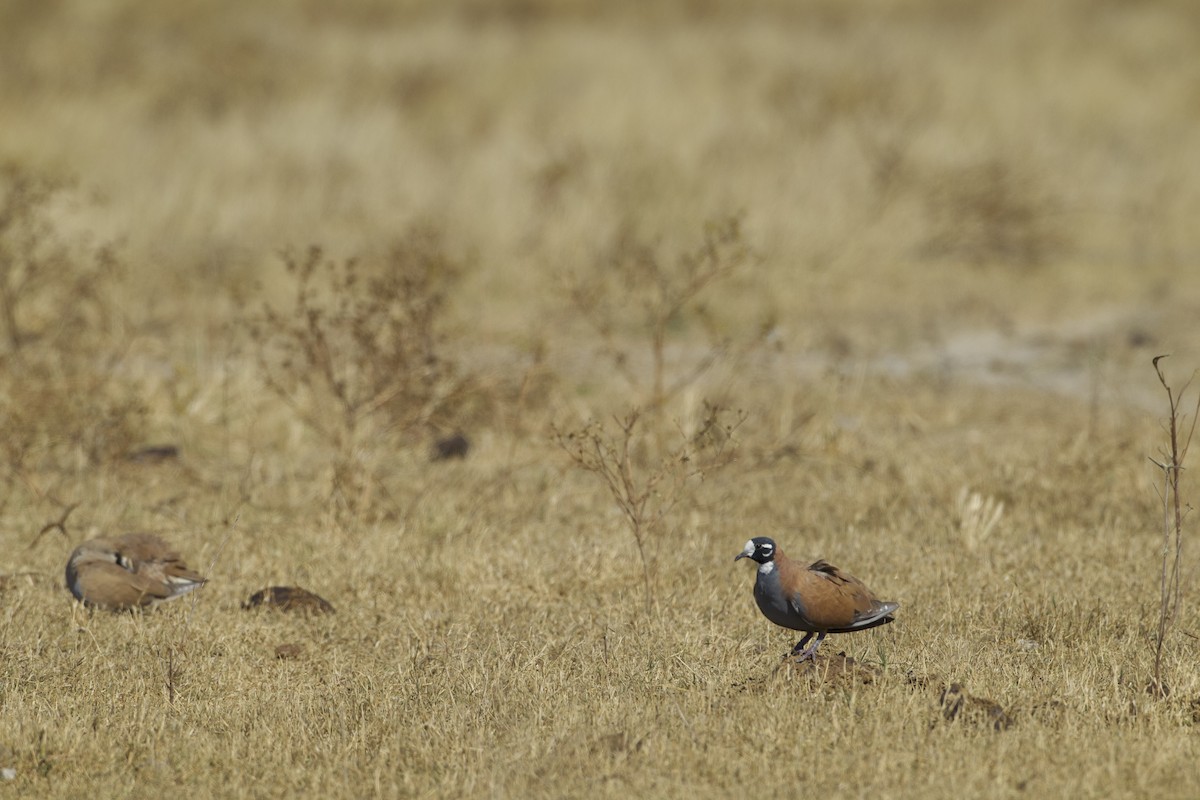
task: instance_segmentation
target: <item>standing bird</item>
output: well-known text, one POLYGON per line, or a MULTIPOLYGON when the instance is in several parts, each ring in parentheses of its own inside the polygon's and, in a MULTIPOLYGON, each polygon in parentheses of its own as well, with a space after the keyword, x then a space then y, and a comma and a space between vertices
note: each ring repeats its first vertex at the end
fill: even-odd
POLYGON ((892 622, 900 603, 880 601, 862 582, 822 559, 805 566, 788 558, 769 537, 755 537, 747 542, 743 550, 734 559, 749 558, 759 564, 754 590, 755 599, 761 611, 769 620, 782 627, 805 632, 805 636, 794 646, 791 654, 801 661, 814 658, 818 648, 828 633, 843 633, 867 629, 892 622), (816 641, 806 647, 815 634, 816 641))
POLYGON ((186 566, 177 554, 159 537, 146 533, 134 533, 111 539, 95 539, 84 542, 70 555, 65 572, 66 584, 74 596, 88 605, 115 611, 148 606, 187 594, 203 585, 207 579, 186 566))

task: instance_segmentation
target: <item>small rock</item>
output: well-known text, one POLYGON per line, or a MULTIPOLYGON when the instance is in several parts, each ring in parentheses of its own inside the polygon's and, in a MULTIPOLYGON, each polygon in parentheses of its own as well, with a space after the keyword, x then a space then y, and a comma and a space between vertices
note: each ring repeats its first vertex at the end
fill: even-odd
POLYGON ((143 448, 130 453, 126 456, 127 460, 134 463, 155 464, 178 458, 180 452, 178 447, 174 445, 157 445, 143 448))
POLYGON ((259 606, 267 606, 283 611, 300 611, 312 614, 326 614, 335 612, 334 606, 323 598, 309 591, 299 587, 271 586, 254 593, 247 602, 242 604, 242 609, 249 609, 259 606))
POLYGON ((464 459, 468 453, 471 445, 466 436, 460 432, 456 432, 455 434, 436 440, 431 448, 430 461, 439 461, 453 459, 464 459))
POLYGON ((300 644, 294 643, 284 643, 275 646, 275 655, 277 659, 296 659, 302 656, 303 652, 303 648, 300 644))

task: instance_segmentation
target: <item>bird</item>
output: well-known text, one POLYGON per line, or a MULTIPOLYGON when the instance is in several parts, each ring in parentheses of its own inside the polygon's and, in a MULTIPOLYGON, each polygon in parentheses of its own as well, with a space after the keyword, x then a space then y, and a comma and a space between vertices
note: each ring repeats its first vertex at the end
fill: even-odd
POLYGON ((67 587, 75 597, 90 606, 117 611, 149 606, 176 598, 193 591, 206 583, 206 578, 187 567, 176 552, 158 536, 148 533, 132 533, 111 539, 99 538, 85 541, 74 550, 68 560, 65 573, 67 587))
POLYGON ((756 537, 749 540, 734 561, 747 557, 758 564, 754 593, 758 607, 771 622, 786 628, 806 632, 787 657, 796 656, 799 662, 814 659, 820 645, 828 633, 844 633, 868 629, 894 621, 893 613, 899 608, 899 602, 879 600, 861 581, 822 559, 806 565, 788 558, 770 537, 756 537))

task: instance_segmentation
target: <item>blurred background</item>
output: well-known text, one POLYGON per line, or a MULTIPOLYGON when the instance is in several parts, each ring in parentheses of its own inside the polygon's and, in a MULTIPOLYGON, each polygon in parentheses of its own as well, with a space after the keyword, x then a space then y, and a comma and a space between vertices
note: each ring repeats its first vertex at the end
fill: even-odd
POLYGON ((317 243, 337 254, 380 252, 414 226, 437 229, 446 247, 470 264, 451 305, 473 328, 506 337, 564 321, 554 282, 566 271, 595 269, 615 243, 632 237, 675 249, 689 246, 706 222, 736 216, 759 259, 713 310, 724 326, 772 326, 797 350, 888 351, 941 340, 962 326, 1011 334, 1026 325, 1111 326, 1114 316, 1197 307, 1200 200, 1200 8, 1191 2, 902 0, 879 2, 588 2, 564 0, 421 2, 176 2, 11 0, 0 11, 0 159, 8 173, 71 187, 54 205, 54 230, 117 246, 130 272, 121 303, 137 319, 212 318, 222 302, 279 272, 278 250, 317 243))

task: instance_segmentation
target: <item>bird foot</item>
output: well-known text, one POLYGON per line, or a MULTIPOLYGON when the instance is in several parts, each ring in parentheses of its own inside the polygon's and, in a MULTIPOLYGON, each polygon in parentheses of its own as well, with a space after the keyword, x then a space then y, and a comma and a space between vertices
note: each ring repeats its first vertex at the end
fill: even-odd
POLYGON ((791 660, 798 664, 808 661, 815 661, 816 647, 810 647, 798 652, 792 651, 784 660, 791 660))
POLYGON ((825 637, 825 633, 816 634, 816 639, 809 644, 815 634, 808 634, 799 641, 787 658, 794 658, 796 663, 802 663, 806 661, 815 661, 815 656, 818 649, 825 637))

